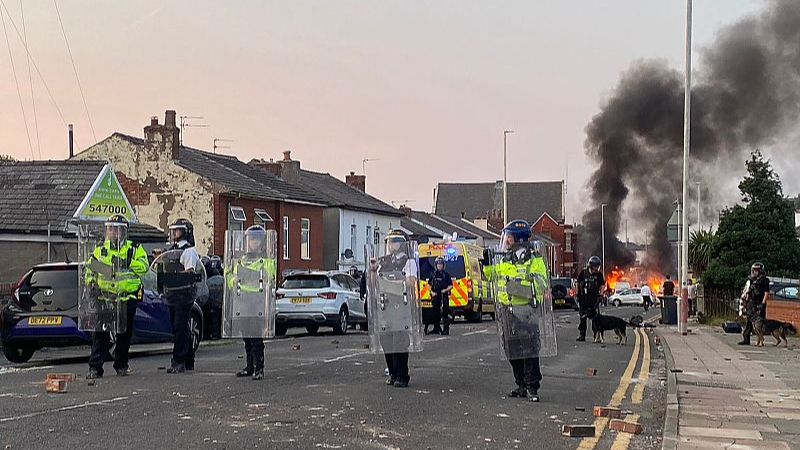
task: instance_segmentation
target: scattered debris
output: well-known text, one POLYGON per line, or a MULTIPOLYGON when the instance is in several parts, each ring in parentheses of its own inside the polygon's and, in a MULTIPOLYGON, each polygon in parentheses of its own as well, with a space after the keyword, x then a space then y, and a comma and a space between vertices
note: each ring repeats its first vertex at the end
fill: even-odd
POLYGON ((585 411, 585 407, 580 406, 576 406, 575 409, 577 411, 585 412, 583 411, 585 411))
POLYGON ((508 418, 511 417, 507 414, 503 413, 498 413, 496 416, 496 417, 501 418, 508 418))
POLYGON ((337 344, 341 343, 337 340, 333 340, 332 342, 331 340, 331 344, 337 344))
POLYGON ((68 384, 66 380, 60 379, 49 379, 45 381, 46 391, 50 393, 66 393, 68 384))
POLYGON ((370 348, 370 344, 369 343, 365 343, 364 345, 364 349, 368 349, 370 348))
POLYGON ((562 435, 569 437, 577 437, 581 438, 586 437, 594 437, 596 432, 594 425, 562 425, 562 435))
POLYGON ((46 376, 46 380, 63 380, 69 383, 74 381, 77 379, 77 375, 73 373, 48 373, 46 376))
POLYGON ((634 434, 640 434, 644 431, 642 425, 636 422, 629 422, 622 420, 616 419, 612 419, 609 423, 609 428, 614 431, 627 433, 634 434))
POLYGON ((300 350, 300 344, 298 343, 292 345, 292 350, 300 350))
POLYGON ((674 373, 683 373, 683 371, 682 369, 674 368, 669 370, 671 371, 669 372, 674 373))
POLYGON ((597 374, 597 369, 591 367, 586 369, 586 375, 591 377, 592 376, 596 376, 597 374))
POLYGON ((616 419, 622 417, 622 411, 618 408, 604 407, 598 406, 594 406, 593 411, 593 415, 596 417, 606 417, 616 419))

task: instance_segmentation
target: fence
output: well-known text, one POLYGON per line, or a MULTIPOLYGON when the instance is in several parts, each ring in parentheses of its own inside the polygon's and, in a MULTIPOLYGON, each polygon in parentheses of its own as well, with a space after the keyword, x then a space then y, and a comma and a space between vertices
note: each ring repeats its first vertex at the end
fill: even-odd
POLYGON ((711 287, 705 287, 704 292, 704 309, 703 313, 708 316, 729 318, 737 317, 739 313, 740 291, 736 289, 711 287))

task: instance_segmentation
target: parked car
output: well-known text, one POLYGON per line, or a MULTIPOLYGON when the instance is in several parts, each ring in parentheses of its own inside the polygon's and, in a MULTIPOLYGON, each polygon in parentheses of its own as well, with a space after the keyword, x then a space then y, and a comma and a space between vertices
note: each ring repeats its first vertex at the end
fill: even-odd
POLYGON ((572 278, 551 278, 551 293, 553 301, 553 308, 576 308, 577 302, 572 278))
POLYGON ((350 324, 367 324, 366 305, 360 296, 359 283, 347 273, 338 271, 310 271, 289 274, 284 279, 277 291, 276 335, 281 336, 291 327, 305 327, 310 334, 316 334, 321 326, 331 326, 335 334, 345 334, 350 324))
POLYGON ((640 288, 629 288, 614 293, 609 299, 609 303, 614 306, 635 305, 643 306, 644 300, 640 288))
MULTIPOLYGON (((11 301, 0 313, 0 336, 5 357, 11 362, 20 363, 29 361, 36 351, 45 347, 60 347, 91 344, 91 339, 89 334, 78 329, 77 321, 78 283, 78 272, 80 264, 63 262, 37 265, 22 277, 14 288, 11 301)), ((134 325, 133 343, 173 341, 168 307, 156 291, 156 274, 151 271, 143 276, 144 297, 138 304, 134 325)), ((192 311, 191 326, 195 351, 198 347, 203 335, 203 314, 200 304, 207 301, 208 291, 201 288, 192 311)))

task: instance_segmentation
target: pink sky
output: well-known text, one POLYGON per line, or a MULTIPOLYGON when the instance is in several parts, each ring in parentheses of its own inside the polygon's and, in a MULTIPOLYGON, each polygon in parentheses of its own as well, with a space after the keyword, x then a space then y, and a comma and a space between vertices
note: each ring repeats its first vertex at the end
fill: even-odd
MULTIPOLYGON (((568 220, 578 220, 584 207, 578 200, 591 168, 583 153, 584 127, 625 68, 635 59, 657 57, 682 66, 684 2, 619 0, 589 1, 346 1, 59 1, 59 5, 98 141, 116 131, 139 136, 153 114, 163 119, 164 109, 175 109, 179 115, 204 116, 209 128, 187 129, 185 144, 211 151, 213 137, 235 140, 228 152, 247 162, 254 157, 277 158, 288 148, 305 168, 344 177, 350 170, 360 172, 362 158, 381 158, 367 165, 367 191, 387 202, 410 200, 409 206, 429 211, 436 181, 492 181, 502 177, 502 130, 515 130, 509 141, 510 181, 560 180, 565 177, 567 158, 570 166, 568 220)), ((79 149, 94 143, 52 1, 24 1, 30 51, 67 121, 75 124, 79 149)), ((22 159, 32 158, 5 40, 0 33, 0 152, 22 159)), ((67 131, 35 71, 33 82, 42 159, 59 159, 67 156, 67 131)), ((697 46, 710 42, 716 29, 760 5, 756 0, 705 0, 694 8, 697 46)), ((6 14, 6 25, 36 158, 39 159, 25 52, 6 14)), ((3 0, 21 33, 20 3, 3 0)))

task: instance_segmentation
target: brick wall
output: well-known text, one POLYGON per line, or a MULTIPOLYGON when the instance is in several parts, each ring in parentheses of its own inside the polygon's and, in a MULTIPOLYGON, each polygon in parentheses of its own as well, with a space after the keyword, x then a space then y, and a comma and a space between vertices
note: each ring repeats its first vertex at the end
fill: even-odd
POLYGON ((800 301, 784 301, 770 298, 767 302, 767 318, 791 323, 797 328, 800 329, 800 301))

